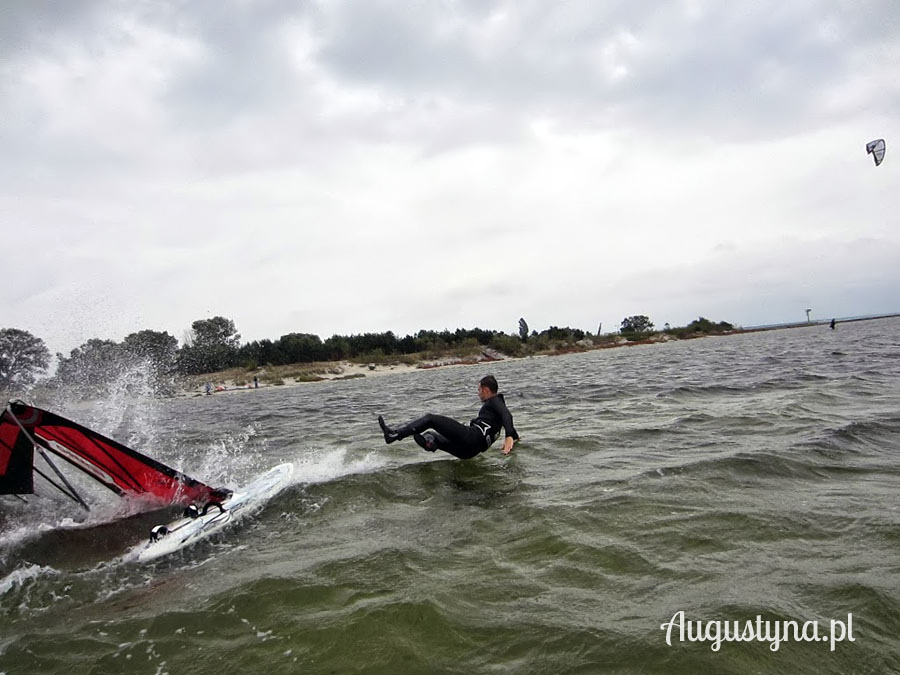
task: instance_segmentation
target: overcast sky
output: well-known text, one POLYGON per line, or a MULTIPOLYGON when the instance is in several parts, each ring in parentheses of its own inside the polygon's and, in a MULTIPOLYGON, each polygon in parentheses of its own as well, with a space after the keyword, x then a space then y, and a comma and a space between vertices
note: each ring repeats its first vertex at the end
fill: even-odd
POLYGON ((233 319, 245 342, 301 331, 321 335, 482 327, 516 333, 520 316, 536 331, 555 325, 613 332, 627 315, 647 314, 656 325, 683 325, 700 316, 746 326, 814 318, 900 311, 900 142, 900 59, 900 5, 894 0, 706 0, 537 0, 119 1, 4 0, 0 6, 0 220, 4 282, 0 287, 0 328, 21 328, 43 338, 52 352, 70 350, 92 337, 117 340, 142 328, 167 331, 181 340, 194 320, 220 315, 233 319), (887 141, 886 161, 876 168, 864 145, 879 136, 887 141))

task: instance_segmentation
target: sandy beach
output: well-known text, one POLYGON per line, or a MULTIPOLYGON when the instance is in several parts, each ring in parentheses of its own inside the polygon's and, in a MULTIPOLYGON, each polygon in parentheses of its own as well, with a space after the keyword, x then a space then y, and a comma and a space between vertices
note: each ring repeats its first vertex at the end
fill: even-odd
POLYGON ((264 368, 254 372, 243 372, 227 371, 207 375, 205 381, 198 377, 182 384, 176 393, 176 397, 189 397, 206 395, 208 382, 210 395, 230 394, 274 387, 283 388, 314 384, 318 382, 387 376, 413 372, 425 369, 440 368, 448 368, 494 362, 508 358, 496 358, 447 360, 412 364, 397 363, 381 364, 363 364, 346 361, 330 363, 323 367, 311 368, 298 376, 274 373, 264 368), (255 375, 259 379, 257 387, 253 380, 255 375))
POLYGON ((347 361, 268 367, 260 368, 254 371, 235 369, 188 378, 176 384, 176 397, 186 397, 243 392, 272 387, 291 387, 312 384, 319 382, 401 374, 427 369, 482 365, 500 361, 541 358, 577 352, 668 342, 677 339, 667 334, 655 334, 643 340, 632 341, 620 336, 598 343, 591 341, 579 342, 567 349, 512 357, 486 347, 479 353, 461 357, 448 355, 435 359, 419 361, 413 364, 400 362, 379 364, 371 363, 366 364, 347 361), (254 377, 258 378, 258 387, 254 381, 254 377))

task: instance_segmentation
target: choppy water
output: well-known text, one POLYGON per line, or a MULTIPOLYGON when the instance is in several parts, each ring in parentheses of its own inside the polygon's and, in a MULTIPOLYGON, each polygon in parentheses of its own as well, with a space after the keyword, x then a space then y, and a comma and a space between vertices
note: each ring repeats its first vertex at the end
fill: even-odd
POLYGON ((189 399, 70 405, 60 411, 212 482, 238 486, 275 462, 295 461, 299 480, 239 527, 155 564, 141 565, 120 558, 159 516, 112 521, 113 501, 94 513, 87 525, 73 525, 77 512, 55 501, 0 501, 0 673, 640 673, 887 673, 900 671, 900 321, 894 319, 742 335, 492 364, 524 440, 510 460, 495 450, 468 463, 423 453, 411 441, 385 447, 374 419, 381 412, 393 423, 432 409, 468 420, 479 406, 474 387, 485 368, 468 367, 189 399), (660 629, 681 611, 687 621, 791 621, 827 640, 832 620, 852 621, 854 642, 782 642, 775 651, 771 642, 690 642, 660 629))

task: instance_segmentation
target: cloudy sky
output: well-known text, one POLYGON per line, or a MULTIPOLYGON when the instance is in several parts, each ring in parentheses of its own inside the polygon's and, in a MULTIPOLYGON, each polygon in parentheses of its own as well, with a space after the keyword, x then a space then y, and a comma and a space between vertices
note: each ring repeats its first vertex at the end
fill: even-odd
POLYGON ((321 335, 475 327, 515 332, 521 316, 537 331, 554 325, 613 331, 627 315, 646 314, 658 325, 682 325, 699 316, 746 326, 814 318, 900 311, 900 144, 900 32, 900 5, 894 0, 645 0, 325 0, 120 0, 99 1, 5 0, 0 6, 0 231, 4 261, 0 300, 0 327, 24 328, 64 354, 93 336, 116 340, 145 327, 183 337, 193 320, 219 315, 233 319, 245 341, 304 331, 321 335), (877 169, 864 151, 867 140, 886 138, 888 156, 877 169))

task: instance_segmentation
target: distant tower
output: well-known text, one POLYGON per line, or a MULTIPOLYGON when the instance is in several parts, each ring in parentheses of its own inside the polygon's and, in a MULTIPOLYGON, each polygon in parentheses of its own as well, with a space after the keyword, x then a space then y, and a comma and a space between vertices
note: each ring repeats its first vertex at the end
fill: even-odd
POLYGON ((807 321, 807 323, 811 322, 810 315, 810 314, 812 310, 810 309, 806 309, 807 321))

